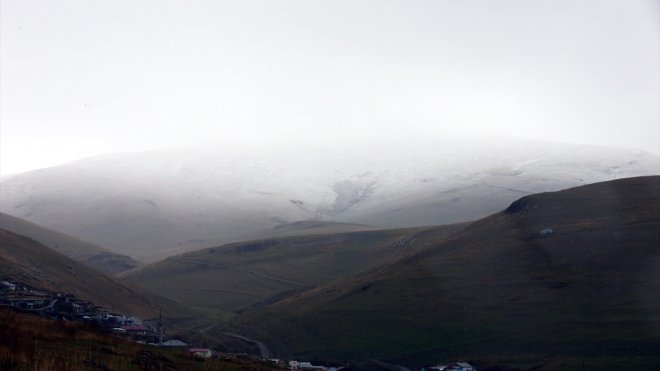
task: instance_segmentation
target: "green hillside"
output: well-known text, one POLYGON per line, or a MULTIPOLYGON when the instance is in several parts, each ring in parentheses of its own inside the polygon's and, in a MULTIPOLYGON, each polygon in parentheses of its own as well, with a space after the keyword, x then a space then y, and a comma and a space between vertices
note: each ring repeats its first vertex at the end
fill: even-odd
MULTIPOLYGON (((236 238, 234 242, 241 242, 270 239, 285 237, 336 234, 362 231, 379 230, 380 228, 365 225, 312 220, 304 220, 291 223, 282 224, 275 227, 244 235, 236 238)), ((195 239, 176 248, 166 249, 152 255, 152 261, 159 261, 171 256, 174 256, 201 250, 199 244, 204 241, 195 239)), ((206 246, 213 246, 218 244, 206 240, 206 246)))
POLYGON ((272 228, 250 234, 242 237, 241 240, 253 240, 275 238, 279 237, 306 236, 324 234, 335 234, 353 232, 378 230, 383 228, 376 227, 360 224, 343 223, 337 222, 314 220, 304 220, 291 223, 282 224, 272 228))
POLYGON ((211 311, 216 319, 227 319, 237 312, 258 308, 281 299, 395 260, 418 249, 421 245, 414 243, 418 236, 432 234, 439 240, 464 227, 462 224, 431 229, 426 228, 357 232, 325 235, 286 237, 231 244, 197 251, 169 258, 121 275, 122 279, 169 298, 211 311))
POLYGON ((457 359, 468 359, 482 366, 502 365, 516 369, 601 369, 614 365, 625 368, 632 365, 638 369, 656 369, 660 359, 660 176, 633 178, 595 184, 557 192, 527 196, 513 203, 507 210, 478 221, 447 239, 435 239, 431 229, 417 236, 415 243, 419 250, 405 258, 303 293, 241 316, 230 327, 267 343, 276 353, 305 358, 348 359, 385 358, 392 362, 412 366, 457 359))

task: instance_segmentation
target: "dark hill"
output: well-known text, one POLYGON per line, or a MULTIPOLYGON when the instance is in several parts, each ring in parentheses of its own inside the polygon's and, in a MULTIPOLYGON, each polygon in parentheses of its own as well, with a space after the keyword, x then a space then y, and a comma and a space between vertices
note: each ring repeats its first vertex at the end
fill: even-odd
MULTIPOLYGON (((428 227, 396 230, 381 230, 306 236, 283 237, 230 244, 196 251, 171 257, 120 275, 126 281, 172 299, 212 311, 216 320, 227 319, 236 313, 261 307, 290 296, 396 260, 413 252, 417 245, 410 244, 419 235, 429 235, 428 227)), ((432 234, 436 240, 443 239, 466 225, 458 224, 433 229, 432 234)))
POLYGON ((171 318, 189 315, 190 311, 184 307, 172 301, 147 292, 142 289, 125 284, 90 267, 67 257, 29 238, 0 229, 0 277, 9 276, 14 279, 39 289, 68 294, 72 294, 79 298, 87 300, 110 310, 127 314, 134 314, 143 319, 156 318, 161 307, 165 316, 171 318))
POLYGON ((625 368, 634 365, 639 369, 658 369, 660 342, 660 176, 624 179, 523 197, 504 211, 478 221, 447 239, 438 241, 418 235, 415 242, 420 250, 395 262, 286 299, 262 309, 245 314, 233 323, 233 331, 241 331, 266 342, 277 352, 302 357, 323 357, 331 359, 366 359, 386 357, 390 362, 413 366, 459 359, 469 359, 483 366, 547 369, 601 369, 615 365, 625 368))
POLYGON ((137 267, 139 263, 127 256, 114 253, 101 247, 35 224, 23 219, 17 218, 0 212, 0 228, 21 235, 31 238, 71 258, 111 275, 137 267))

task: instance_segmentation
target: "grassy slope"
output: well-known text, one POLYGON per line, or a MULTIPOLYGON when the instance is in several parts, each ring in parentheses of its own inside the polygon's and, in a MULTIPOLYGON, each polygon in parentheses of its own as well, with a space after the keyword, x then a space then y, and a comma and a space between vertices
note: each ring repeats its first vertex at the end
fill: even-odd
MULTIPOLYGON (((221 319, 230 317, 233 312, 258 307, 294 294, 374 267, 397 258, 409 252, 410 246, 408 242, 421 233, 426 233, 424 228, 413 229, 360 232, 298 237, 288 237, 231 244, 184 254, 128 272, 122 278, 147 289, 175 300, 213 311, 221 319)), ((438 238, 443 238, 464 226, 454 225, 433 230, 438 238)))
POLYGON ((104 369, 117 370, 228 370, 270 370, 275 368, 262 363, 251 361, 240 363, 215 359, 203 361, 191 358, 182 351, 161 349, 154 347, 133 343, 97 330, 90 326, 78 323, 56 321, 16 312, 0 307, 0 370, 34 370, 47 371, 104 369))
POLYGON ((141 289, 127 285, 96 270, 54 251, 31 239, 0 229, 0 276, 10 276, 35 287, 54 292, 61 292, 74 295, 79 298, 85 299, 111 310, 134 314, 144 319, 153 318, 158 315, 159 307, 162 307, 164 316, 171 317, 179 317, 191 314, 188 309, 172 301, 147 292, 141 289))
MULTIPOLYGON (((296 236, 306 236, 330 234, 336 234, 362 231, 379 230, 380 228, 359 224, 342 223, 310 220, 305 220, 286 224, 282 224, 275 227, 241 236, 235 239, 234 242, 241 242, 296 236)), ((201 250, 199 246, 199 241, 194 241, 193 246, 188 246, 184 245, 180 247, 164 250, 154 254, 150 257, 151 261, 156 261, 164 259, 168 257, 201 250)), ((205 246, 214 246, 211 242, 205 246)))
POLYGON ((245 240, 254 240, 280 237, 299 236, 304 236, 324 234, 336 234, 363 231, 378 230, 383 228, 376 227, 360 224, 355 224, 335 222, 310 220, 305 220, 281 225, 262 231, 251 234, 246 236, 245 240))
POLYGON ((256 312, 247 313, 233 324, 235 329, 266 341, 275 351, 309 357, 346 358, 390 357, 393 361, 414 365, 458 358, 469 358, 485 364, 499 363, 523 367, 601 368, 605 362, 635 362, 642 369, 653 369, 660 342, 660 193, 660 177, 642 177, 595 184, 559 192, 526 196, 507 210, 476 222, 446 242, 418 236, 416 244, 428 244, 427 248, 395 263, 293 297, 256 312), (553 228, 555 233, 544 238, 538 233, 544 228, 553 228))
POLYGON ((138 263, 131 258, 127 256, 116 254, 106 249, 90 243, 85 242, 70 236, 6 214, 0 212, 0 228, 21 235, 31 238, 75 260, 82 262, 107 274, 114 274, 137 267, 138 263))

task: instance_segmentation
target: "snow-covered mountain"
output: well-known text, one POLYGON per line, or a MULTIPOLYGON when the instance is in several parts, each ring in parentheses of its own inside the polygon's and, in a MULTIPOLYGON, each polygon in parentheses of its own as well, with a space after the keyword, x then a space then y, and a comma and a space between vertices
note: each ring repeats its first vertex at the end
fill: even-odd
POLYGON ((644 151, 516 140, 450 139, 421 142, 408 142, 354 146, 348 145, 306 146, 271 148, 227 146, 214 146, 104 155, 59 166, 16 175, 2 182, 0 189, 0 211, 31 221, 140 259, 151 260, 188 248, 201 247, 232 241, 283 224, 312 219, 364 224, 381 227, 401 227, 440 224, 473 220, 499 210, 526 194, 557 190, 583 184, 619 178, 660 173, 660 158, 644 151))

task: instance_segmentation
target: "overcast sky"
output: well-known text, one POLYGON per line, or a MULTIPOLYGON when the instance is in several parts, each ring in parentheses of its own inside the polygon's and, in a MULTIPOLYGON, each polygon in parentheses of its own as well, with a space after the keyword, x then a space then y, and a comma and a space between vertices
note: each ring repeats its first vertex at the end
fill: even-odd
POLYGON ((278 0, 186 1, 59 1, 1 0, 0 106, 0 173, 7 174, 56 164, 100 153, 139 150, 214 141, 256 141, 281 143, 378 140, 382 138, 442 135, 447 132, 490 134, 644 149, 657 155, 660 151, 660 2, 655 0, 443 1, 278 0))

